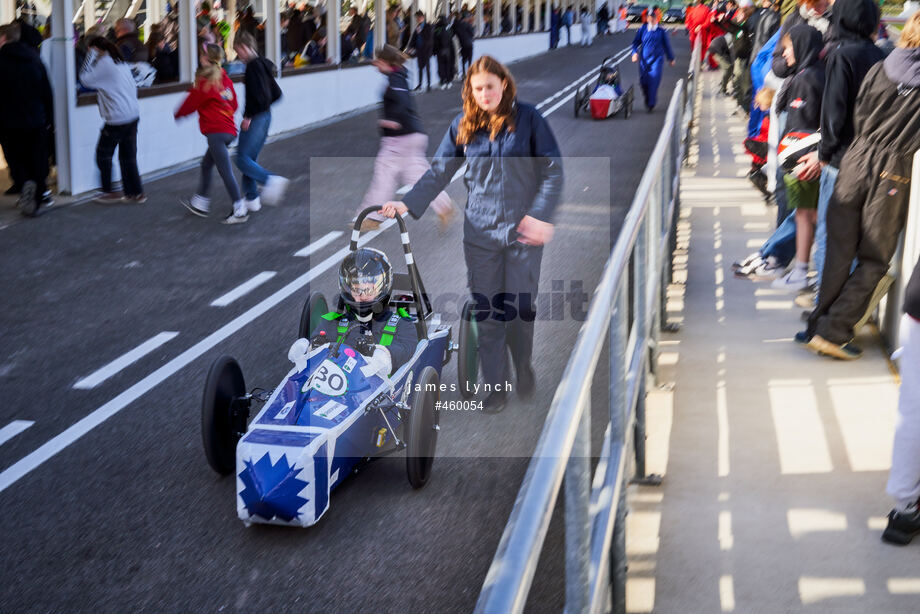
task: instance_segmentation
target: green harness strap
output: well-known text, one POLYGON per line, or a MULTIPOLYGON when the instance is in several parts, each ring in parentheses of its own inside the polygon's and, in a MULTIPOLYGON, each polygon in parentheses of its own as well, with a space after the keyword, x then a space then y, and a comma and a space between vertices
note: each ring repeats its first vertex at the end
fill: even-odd
POLYGON ((397 330, 397 324, 400 317, 407 319, 412 319, 407 309, 401 307, 397 309, 397 314, 390 318, 390 319, 384 327, 380 341, 380 345, 385 346, 389 346, 392 342, 397 330))
MULTIPOLYGON (((383 346, 390 346, 397 331, 396 323, 399 319, 391 318, 385 326, 379 343, 383 346)), ((348 325, 339 323, 337 327, 338 338, 336 342, 341 342, 348 330, 348 325)), ((341 319, 343 315, 333 311, 323 315, 322 318, 328 321, 333 321, 341 319)), ((399 317, 407 319, 412 319, 407 309, 400 307, 397 311, 399 317)))
MULTIPOLYGON (((338 323, 337 330, 338 337, 336 342, 338 343, 342 341, 344 337, 348 330, 347 324, 338 323)), ((327 313, 322 316, 323 319, 329 321, 334 321, 338 320, 343 317, 344 314, 337 313, 337 312, 332 311, 327 313)))

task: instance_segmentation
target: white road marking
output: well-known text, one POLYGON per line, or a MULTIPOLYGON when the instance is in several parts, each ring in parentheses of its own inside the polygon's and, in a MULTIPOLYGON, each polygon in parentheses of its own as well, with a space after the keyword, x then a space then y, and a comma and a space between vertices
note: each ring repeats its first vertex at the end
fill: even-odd
POLYGON ((34 421, 20 420, 15 420, 1 429, 0 430, 0 445, 1 445, 25 430, 34 424, 34 421))
POLYGON ((293 255, 296 257, 307 257, 342 236, 343 232, 341 231, 332 231, 298 251, 293 255))
POLYGON ((210 303, 211 306, 222 307, 227 306, 272 278, 278 273, 275 271, 265 271, 258 274, 210 303))
POLYGON ((76 389, 90 389, 95 387, 154 350, 177 336, 179 332, 167 331, 158 334, 89 375, 81 379, 72 386, 76 389))

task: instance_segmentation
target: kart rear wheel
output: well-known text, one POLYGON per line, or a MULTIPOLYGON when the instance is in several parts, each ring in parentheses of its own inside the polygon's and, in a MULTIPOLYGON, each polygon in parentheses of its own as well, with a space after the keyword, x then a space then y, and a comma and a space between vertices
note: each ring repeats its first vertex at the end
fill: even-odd
POLYGON ((206 380, 202 405, 202 440, 208 463, 218 474, 227 475, 234 471, 236 458, 236 447, 239 437, 233 426, 233 402, 235 398, 243 397, 246 393, 244 378, 238 363, 231 356, 221 356, 212 364, 206 380))
POLYGON ((324 296, 322 293, 313 291, 309 296, 304 306, 301 317, 299 328, 299 338, 303 338, 310 339, 313 332, 321 321, 324 314, 329 313, 328 305, 324 296))
POLYGON ((464 399, 472 397, 478 380, 479 361, 478 352, 478 326, 473 313, 475 302, 471 300, 467 300, 462 309, 458 335, 458 362, 457 366, 458 380, 461 395, 464 399))
POLYGON ((432 367, 426 366, 414 386, 417 391, 413 398, 406 433, 406 463, 408 480, 414 489, 422 488, 428 483, 435 455, 438 433, 439 414, 435 403, 440 400, 438 372, 432 367))
POLYGON ((584 85, 584 87, 577 89, 574 99, 575 103, 575 117, 577 118, 580 111, 584 108, 589 96, 588 91, 588 87, 584 85))

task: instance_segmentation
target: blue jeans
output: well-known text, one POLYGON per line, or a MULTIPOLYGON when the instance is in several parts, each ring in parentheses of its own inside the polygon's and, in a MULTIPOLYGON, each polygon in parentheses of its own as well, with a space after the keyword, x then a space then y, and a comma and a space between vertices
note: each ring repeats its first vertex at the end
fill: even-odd
POLYGON ((265 184, 270 174, 255 161, 265 143, 271 121, 271 111, 266 111, 256 115, 251 118, 248 130, 240 131, 236 157, 236 165, 243 174, 242 185, 244 196, 248 200, 253 200, 259 196, 258 185, 265 184))
POLYGON ((817 222, 814 240, 815 250, 813 261, 817 275, 816 282, 816 287, 820 288, 820 284, 823 271, 827 245, 827 232, 826 223, 828 206, 840 169, 827 165, 821 172, 817 214, 817 222))
POLYGON ((791 211, 759 250, 763 258, 770 256, 774 257, 779 265, 786 266, 792 261, 796 251, 796 231, 795 212, 791 211))

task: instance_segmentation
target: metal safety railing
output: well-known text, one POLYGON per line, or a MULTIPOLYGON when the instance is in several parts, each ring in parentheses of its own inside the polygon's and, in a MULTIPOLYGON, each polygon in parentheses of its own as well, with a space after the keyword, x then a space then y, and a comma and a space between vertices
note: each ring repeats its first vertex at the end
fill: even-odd
POLYGON ((679 204, 679 181, 687 134, 695 106, 699 59, 699 45, 694 51, 687 79, 679 81, 668 106, 663 127, 591 303, 587 317, 551 405, 546 421, 477 603, 476 612, 503 614, 523 612, 557 498, 564 479, 565 547, 565 610, 570 613, 625 612, 626 553, 625 538, 627 450, 634 449, 636 476, 645 479, 645 395, 649 370, 655 368, 659 333, 665 317, 665 302, 672 264, 673 238, 679 204), (590 407, 594 378, 605 340, 609 340, 609 420, 595 472, 591 478, 590 407))

